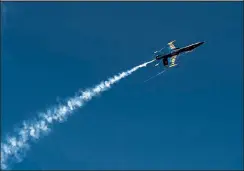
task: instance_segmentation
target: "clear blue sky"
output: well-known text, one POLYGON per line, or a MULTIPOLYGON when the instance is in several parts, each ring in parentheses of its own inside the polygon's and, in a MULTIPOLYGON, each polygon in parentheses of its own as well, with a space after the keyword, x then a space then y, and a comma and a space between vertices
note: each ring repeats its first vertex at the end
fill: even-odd
POLYGON ((138 71, 80 109, 64 123, 55 125, 51 134, 32 146, 22 163, 14 165, 14 169, 242 169, 243 136, 242 95, 243 31, 243 3, 239 2, 59 2, 6 2, 3 7, 2 52, 2 135, 13 131, 14 126, 26 119, 35 118, 38 111, 44 111, 47 107, 57 104, 57 96, 60 100, 73 96, 78 89, 90 87, 111 76, 146 61, 151 60, 152 52, 159 49, 172 40, 177 40, 177 45, 182 46, 201 41, 207 41, 193 53, 183 56, 180 60, 180 67, 170 70, 163 75, 146 83, 142 82, 160 70, 151 66, 138 71))

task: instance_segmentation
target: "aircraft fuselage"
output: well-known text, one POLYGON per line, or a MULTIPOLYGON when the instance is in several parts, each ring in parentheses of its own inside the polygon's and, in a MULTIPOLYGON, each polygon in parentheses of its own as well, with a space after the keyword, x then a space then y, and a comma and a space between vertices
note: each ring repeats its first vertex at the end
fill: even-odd
POLYGON ((168 54, 156 56, 156 60, 160 60, 166 58, 166 59, 172 57, 176 55, 180 55, 178 54, 189 52, 203 44, 205 42, 199 42, 188 46, 186 46, 182 48, 177 48, 173 50, 171 51, 173 52, 168 53, 168 54))

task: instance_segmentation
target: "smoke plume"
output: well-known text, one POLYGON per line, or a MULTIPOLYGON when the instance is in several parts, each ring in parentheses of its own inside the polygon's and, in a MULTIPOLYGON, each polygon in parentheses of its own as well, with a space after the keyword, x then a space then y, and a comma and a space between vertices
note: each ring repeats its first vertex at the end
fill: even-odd
POLYGON ((75 110, 82 107, 85 103, 89 101, 94 97, 105 91, 110 89, 112 85, 136 71, 140 68, 145 67, 150 63, 154 61, 153 59, 152 61, 139 65, 127 71, 121 73, 110 78, 106 81, 103 81, 99 84, 95 86, 84 91, 79 91, 80 94, 66 100, 65 104, 63 104, 47 109, 46 112, 39 113, 37 118, 33 120, 25 121, 23 122, 21 127, 17 129, 13 136, 7 136, 4 142, 1 142, 1 169, 9 169, 12 163, 21 162, 24 157, 25 153, 30 147, 30 142, 36 142, 41 136, 46 135, 51 131, 51 125, 55 123, 61 123, 66 121, 67 119, 73 112, 75 110))

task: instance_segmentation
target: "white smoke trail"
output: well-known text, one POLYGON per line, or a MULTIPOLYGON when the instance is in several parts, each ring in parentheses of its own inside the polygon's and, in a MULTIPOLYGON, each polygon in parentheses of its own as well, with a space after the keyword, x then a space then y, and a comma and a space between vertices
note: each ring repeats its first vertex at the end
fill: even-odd
POLYGON ((21 162, 24 156, 25 152, 29 147, 30 141, 37 141, 41 135, 46 135, 50 131, 50 127, 55 121, 60 123, 66 121, 67 117, 71 115, 74 110, 83 106, 85 102, 87 102, 102 92, 107 90, 111 88, 111 86, 123 78, 128 76, 140 68, 145 67, 150 63, 154 61, 153 59, 152 61, 144 63, 129 70, 121 73, 110 78, 106 81, 104 81, 92 88, 85 91, 80 92, 81 95, 77 95, 67 100, 65 104, 50 108, 44 113, 40 113, 37 119, 29 121, 24 121, 22 127, 18 129, 15 136, 8 136, 3 144, 1 141, 1 169, 9 169, 12 162, 21 162))

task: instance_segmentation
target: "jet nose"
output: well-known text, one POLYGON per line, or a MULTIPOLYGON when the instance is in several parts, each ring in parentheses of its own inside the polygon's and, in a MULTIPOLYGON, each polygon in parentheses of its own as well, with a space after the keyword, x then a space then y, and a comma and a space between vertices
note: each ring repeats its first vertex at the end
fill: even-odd
POLYGON ((202 42, 200 42, 196 44, 197 46, 197 47, 205 43, 204 41, 202 42))
POLYGON ((205 42, 198 42, 199 45, 201 45, 205 42))
POLYGON ((198 44, 201 45, 205 43, 205 41, 201 42, 198 44))

